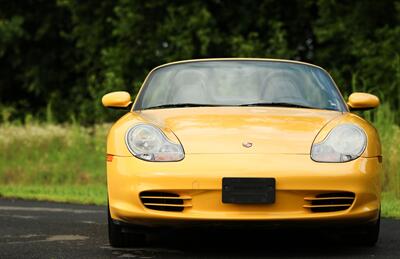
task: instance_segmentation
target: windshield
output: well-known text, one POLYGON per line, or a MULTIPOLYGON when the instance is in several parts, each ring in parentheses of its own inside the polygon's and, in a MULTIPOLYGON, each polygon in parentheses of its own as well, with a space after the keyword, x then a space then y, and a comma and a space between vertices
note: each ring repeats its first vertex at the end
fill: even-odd
POLYGON ((271 106, 298 107, 344 111, 345 107, 341 96, 330 77, 320 68, 303 64, 275 61, 260 61, 227 60, 223 61, 197 61, 170 65, 154 70, 146 82, 135 106, 136 110, 156 108, 190 107, 203 106, 271 106))

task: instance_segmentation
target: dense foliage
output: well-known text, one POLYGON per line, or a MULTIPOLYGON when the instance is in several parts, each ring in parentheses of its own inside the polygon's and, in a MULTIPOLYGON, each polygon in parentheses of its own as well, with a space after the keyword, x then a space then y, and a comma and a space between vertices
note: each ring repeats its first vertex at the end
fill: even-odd
POLYGON ((135 94, 149 69, 166 62, 192 58, 219 57, 277 57, 308 61, 322 66, 331 72, 343 92, 347 94, 355 90, 375 93, 389 103, 394 110, 400 111, 400 1, 384 0, 345 1, 333 0, 263 0, 257 1, 239 0, 235 1, 221 0, 121 0, 117 1, 37 0, 17 1, 0 0, 0 105, 2 120, 26 120, 33 116, 61 122, 75 119, 85 123, 101 122, 110 117, 111 113, 104 112, 100 104, 101 95, 112 90, 127 90, 135 94))

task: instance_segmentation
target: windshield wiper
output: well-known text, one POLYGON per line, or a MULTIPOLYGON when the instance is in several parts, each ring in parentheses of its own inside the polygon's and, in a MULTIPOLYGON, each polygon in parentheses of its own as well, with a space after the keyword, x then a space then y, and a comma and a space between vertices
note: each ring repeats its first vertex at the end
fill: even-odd
POLYGON ((259 102, 261 103, 256 103, 242 104, 238 106, 255 106, 272 107, 287 107, 304 108, 312 109, 316 109, 318 108, 303 105, 299 104, 282 102, 259 102))
POLYGON ((148 109, 155 109, 170 108, 174 108, 191 107, 212 107, 223 106, 221 105, 209 104, 191 103, 179 103, 175 104, 167 104, 155 106, 145 108, 148 109))

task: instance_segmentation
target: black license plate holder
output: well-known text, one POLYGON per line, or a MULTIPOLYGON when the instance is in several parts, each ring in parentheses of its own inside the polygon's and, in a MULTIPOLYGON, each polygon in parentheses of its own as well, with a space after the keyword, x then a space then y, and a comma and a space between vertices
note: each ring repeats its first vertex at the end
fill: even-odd
POLYGON ((240 178, 224 177, 222 180, 222 203, 245 204, 271 204, 275 202, 275 187, 276 183, 275 178, 240 178))

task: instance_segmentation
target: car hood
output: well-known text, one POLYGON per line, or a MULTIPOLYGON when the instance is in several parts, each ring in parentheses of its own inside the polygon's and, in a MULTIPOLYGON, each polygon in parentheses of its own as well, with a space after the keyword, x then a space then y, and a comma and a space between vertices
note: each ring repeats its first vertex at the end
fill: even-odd
POLYGON ((209 153, 229 154, 236 153, 246 153, 309 154, 312 144, 318 133, 328 122, 341 115, 341 112, 324 110, 312 109, 261 107, 197 107, 192 108, 157 109, 140 111, 138 115, 145 121, 154 124, 163 129, 172 130, 182 144, 186 154, 209 153))

